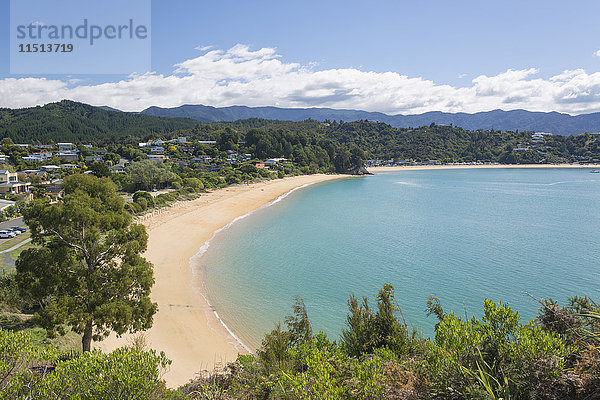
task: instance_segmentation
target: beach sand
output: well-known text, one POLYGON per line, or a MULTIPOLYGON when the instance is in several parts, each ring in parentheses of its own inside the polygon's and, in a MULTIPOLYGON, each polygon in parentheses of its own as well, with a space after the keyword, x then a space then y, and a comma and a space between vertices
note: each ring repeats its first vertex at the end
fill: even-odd
MULTIPOLYGON (((247 353, 246 349, 226 330, 200 292, 192 287, 192 271, 190 267, 190 260, 214 233, 238 217, 257 209, 293 189, 309 184, 318 183, 346 177, 341 175, 308 175, 263 182, 249 185, 240 185, 212 191, 193 201, 180 202, 162 211, 142 217, 142 223, 146 226, 149 236, 148 249, 144 256, 154 264, 155 283, 152 289, 151 298, 158 303, 159 310, 154 317, 153 327, 144 333, 149 348, 164 352, 172 363, 164 377, 169 387, 177 387, 194 378, 197 373, 203 370, 209 370, 235 360, 238 353, 247 353)), ((109 352, 119 347, 130 344, 133 335, 125 335, 120 338, 112 335, 103 341, 93 343, 93 347, 109 352)))
POLYGON ((600 169, 600 164, 587 164, 583 165, 573 164, 513 164, 509 165, 501 164, 495 164, 493 165, 428 165, 414 166, 372 167, 368 167, 367 170, 372 173, 399 171, 422 170, 433 170, 440 169, 438 170, 457 169, 505 169, 518 168, 537 169, 560 168, 587 168, 600 169))

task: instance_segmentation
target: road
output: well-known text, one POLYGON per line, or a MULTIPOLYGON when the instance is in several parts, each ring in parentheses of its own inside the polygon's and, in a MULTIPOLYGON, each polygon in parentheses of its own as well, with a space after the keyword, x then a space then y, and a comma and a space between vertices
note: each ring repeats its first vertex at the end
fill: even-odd
MULTIPOLYGON (((7 228, 24 226, 24 222, 22 217, 18 218, 0 223, 0 230, 9 229, 7 228)), ((0 238, 0 243, 2 243, 1 239, 0 238)))

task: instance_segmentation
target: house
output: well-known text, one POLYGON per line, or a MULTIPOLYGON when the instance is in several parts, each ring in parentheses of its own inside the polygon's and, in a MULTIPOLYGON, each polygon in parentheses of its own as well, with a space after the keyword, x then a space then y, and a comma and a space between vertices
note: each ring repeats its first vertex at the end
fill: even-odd
POLYGON ((272 158, 274 159, 269 159, 265 161, 264 160, 264 165, 267 166, 272 166, 277 164, 282 161, 287 161, 287 159, 283 158, 272 158))
POLYGON ((178 143, 186 143, 187 141, 187 137, 178 137, 177 140, 178 143))
POLYGON ((167 159, 168 157, 164 155, 150 154, 152 155, 148 155, 148 159, 153 161, 157 161, 161 162, 167 159))
POLYGON ((103 157, 98 155, 92 155, 90 156, 86 156, 85 159, 86 162, 99 162, 103 161, 103 157))
POLYGON ((181 167, 186 167, 188 166, 188 162, 187 161, 176 159, 178 160, 173 160, 171 161, 172 163, 177 165, 181 167))
POLYGON ((210 162, 212 159, 212 157, 207 155, 200 155, 196 157, 195 157, 190 160, 193 163, 203 163, 210 162))
POLYGON ((63 160, 72 161, 78 161, 79 159, 79 155, 77 151, 76 150, 72 150, 70 151, 63 151, 56 154, 57 157, 63 160))
POLYGON ((3 164, 7 163, 8 159, 7 161, 7 156, 3 154, 0 154, 0 163, 3 164))
POLYGON ((73 144, 71 143, 59 143, 57 144, 59 151, 69 151, 73 150, 73 144))
POLYGON ((63 169, 75 169, 79 167, 75 164, 62 164, 61 167, 63 169))
POLYGON ((212 141, 213 140, 209 141, 201 141, 197 142, 200 144, 211 145, 216 145, 216 141, 212 141))
POLYGON ((265 164, 263 163, 257 163, 256 162, 255 167, 259 169, 263 169, 265 168, 265 164))
POLYGON ((0 172, 0 193, 6 193, 19 194, 28 192, 31 184, 28 182, 19 182, 18 173, 12 173, 5 169, 1 169, 0 172))
POLYGON ((49 197, 56 198, 62 198, 64 195, 64 191, 61 187, 57 186, 46 187, 46 193, 49 197))
POLYGON ((114 166, 110 166, 109 169, 112 173, 119 174, 125 174, 126 172, 124 166, 120 165, 116 165, 114 166))
POLYGON ((28 156, 23 157, 23 160, 26 161, 41 162, 49 160, 53 156, 52 152, 39 152, 35 153, 32 153, 28 156))
POLYGON ((46 165, 38 167, 42 170, 44 170, 48 172, 55 172, 61 169, 59 166, 53 165, 46 165))
POLYGON ((151 153, 163 153, 164 151, 164 147, 160 146, 152 146, 150 150, 151 153))

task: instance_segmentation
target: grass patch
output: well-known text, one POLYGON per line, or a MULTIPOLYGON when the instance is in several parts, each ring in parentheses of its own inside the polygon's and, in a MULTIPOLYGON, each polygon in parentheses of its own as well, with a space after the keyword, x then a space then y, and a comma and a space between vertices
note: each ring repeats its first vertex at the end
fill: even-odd
POLYGON ((0 244, 0 252, 8 249, 22 242, 27 239, 31 236, 31 233, 28 231, 24 233, 13 238, 6 240, 4 243, 0 244))
MULTIPOLYGON (((30 242, 26 244, 25 244, 14 250, 9 253, 11 258, 16 261, 21 253, 25 250, 38 247, 38 246, 33 244, 30 242)), ((3 260, 0 256, 0 263, 1 263, 6 260, 3 260)))
POLYGON ((53 338, 49 337, 47 331, 40 327, 29 328, 28 330, 34 340, 34 343, 39 346, 44 346, 51 345, 58 349, 59 353, 66 353, 81 352, 81 335, 78 334, 67 328, 65 335, 53 338))

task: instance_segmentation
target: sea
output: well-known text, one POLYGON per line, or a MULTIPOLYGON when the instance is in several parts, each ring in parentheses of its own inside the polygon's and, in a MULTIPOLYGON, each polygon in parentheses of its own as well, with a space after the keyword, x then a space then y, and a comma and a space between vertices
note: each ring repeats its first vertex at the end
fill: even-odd
POLYGON ((429 295, 437 295, 445 311, 468 318, 481 316, 484 298, 509 303, 525 322, 536 317, 540 300, 552 298, 563 304, 571 296, 588 296, 600 303, 600 176, 587 169, 551 169, 468 169, 385 172, 370 176, 349 178, 303 187, 244 217, 217 233, 192 264, 197 277, 195 284, 202 290, 223 323, 250 349, 259 349, 263 336, 290 314, 297 295, 304 300, 314 331, 324 331, 332 340, 339 340, 346 323, 348 296, 366 297, 372 307, 376 307, 375 296, 384 283, 392 283, 400 310, 398 317, 425 336, 433 338, 436 318, 425 313, 429 295))

